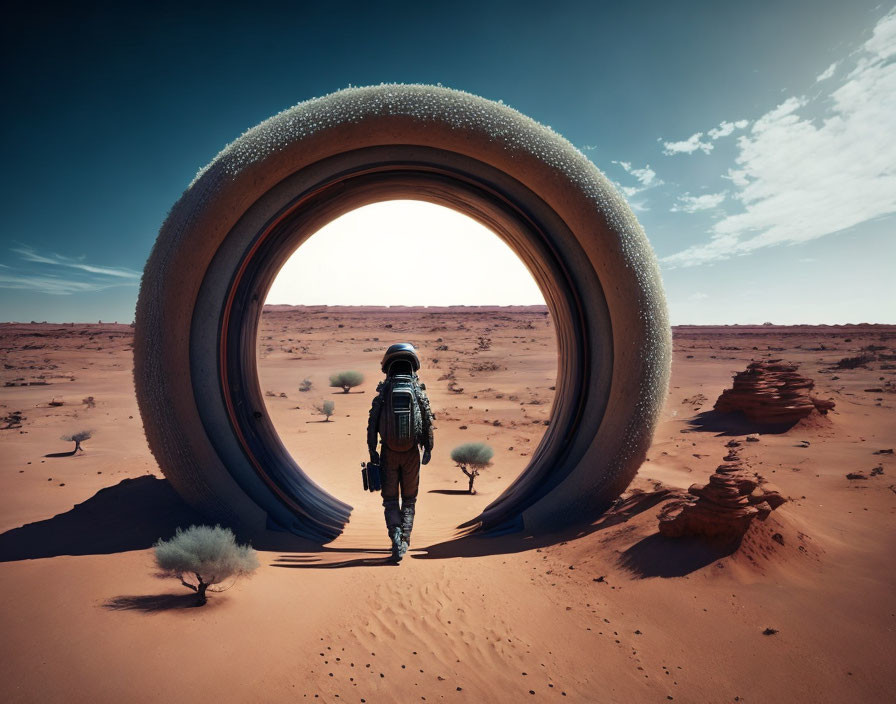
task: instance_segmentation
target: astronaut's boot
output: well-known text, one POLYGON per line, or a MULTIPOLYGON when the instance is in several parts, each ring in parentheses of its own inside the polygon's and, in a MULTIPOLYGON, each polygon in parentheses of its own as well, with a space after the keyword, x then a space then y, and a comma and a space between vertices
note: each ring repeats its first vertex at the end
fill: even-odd
POLYGON ((393 562, 397 563, 401 561, 406 551, 406 545, 402 540, 400 527, 393 528, 390 536, 391 542, 391 553, 390 558, 393 562))
POLYGON ((392 549, 391 558, 395 561, 400 561, 404 553, 401 549, 402 541, 402 532, 401 528, 402 520, 402 515, 399 505, 399 500, 397 499, 385 499, 383 502, 386 526, 392 549))
POLYGON ((401 526, 402 554, 407 551, 410 543, 410 537, 413 527, 415 512, 415 505, 416 499, 403 499, 401 511, 401 526))

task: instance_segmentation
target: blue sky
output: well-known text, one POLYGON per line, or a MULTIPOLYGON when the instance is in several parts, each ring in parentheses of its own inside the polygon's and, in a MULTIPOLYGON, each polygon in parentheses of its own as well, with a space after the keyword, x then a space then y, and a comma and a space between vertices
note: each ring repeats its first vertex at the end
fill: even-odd
POLYGON ((73 7, 14 3, 2 28, 4 122, 0 143, 3 162, 0 258, 0 320, 132 320, 140 272, 167 211, 202 165, 244 130, 294 103, 347 86, 392 82, 442 83, 509 104, 561 133, 587 154, 626 193, 658 254, 674 323, 794 322, 896 322, 896 231, 896 18, 892 4, 817 1, 809 2, 725 3, 461 3, 428 7, 423 3, 296 4, 285 12, 283 3, 157 5, 140 12, 114 4, 73 7))

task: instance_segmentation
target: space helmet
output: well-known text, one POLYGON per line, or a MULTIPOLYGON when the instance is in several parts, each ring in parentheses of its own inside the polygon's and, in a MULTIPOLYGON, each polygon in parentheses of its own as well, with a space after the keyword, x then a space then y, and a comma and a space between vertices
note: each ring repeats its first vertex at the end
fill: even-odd
POLYGON ((402 360, 409 362, 413 372, 416 372, 420 367, 420 360, 414 347, 409 343, 397 343, 390 346, 385 353, 381 364, 382 372, 387 373, 392 364, 397 361, 402 360))

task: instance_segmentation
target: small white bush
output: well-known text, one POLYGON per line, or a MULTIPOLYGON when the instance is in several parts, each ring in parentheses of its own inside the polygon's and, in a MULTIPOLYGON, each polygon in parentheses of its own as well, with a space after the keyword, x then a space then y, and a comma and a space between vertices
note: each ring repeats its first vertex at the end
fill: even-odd
POLYGON ((192 525, 185 530, 178 528, 175 535, 168 541, 158 540, 154 546, 156 563, 163 574, 179 579, 183 585, 197 593, 197 607, 206 603, 206 591, 211 585, 218 584, 232 577, 249 576, 259 565, 256 551, 248 545, 238 545, 232 531, 228 528, 192 525))

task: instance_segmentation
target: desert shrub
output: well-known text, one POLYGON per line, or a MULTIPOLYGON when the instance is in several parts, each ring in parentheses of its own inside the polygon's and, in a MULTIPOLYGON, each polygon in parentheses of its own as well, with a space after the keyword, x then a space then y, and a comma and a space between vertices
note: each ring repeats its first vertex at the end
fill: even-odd
POLYGON ((299 384, 299 392, 305 392, 310 391, 313 385, 312 381, 308 378, 306 378, 299 384))
POLYGON ((325 400, 315 404, 314 408, 316 415, 325 415, 325 421, 329 422, 330 416, 334 414, 335 404, 333 400, 325 400))
POLYGON ((358 386, 363 382, 364 378, 363 374, 357 371, 343 371, 332 374, 329 379, 329 387, 343 388, 343 393, 348 393, 351 388, 358 386))
POLYGON ((206 592, 212 585, 219 584, 232 577, 249 576, 259 565, 256 551, 248 545, 238 545, 232 531, 228 528, 192 525, 185 530, 178 528, 174 536, 168 541, 159 539, 154 546, 156 564, 163 575, 178 578, 183 585, 197 593, 197 607, 207 602, 206 592))
POLYGON ((88 430, 83 430, 62 436, 61 440, 68 442, 75 442, 75 447, 72 453, 83 451, 81 447, 81 443, 91 438, 92 436, 92 431, 88 430))
POLYGON ((469 482, 468 490, 470 494, 474 494, 474 482, 480 471, 491 465, 491 460, 494 454, 493 450, 489 445, 477 442, 463 444, 454 448, 451 453, 451 458, 468 478, 469 482))
POLYGON ((7 424, 0 429, 17 429, 22 427, 22 424, 25 419, 22 411, 14 411, 0 419, 0 422, 7 424))

